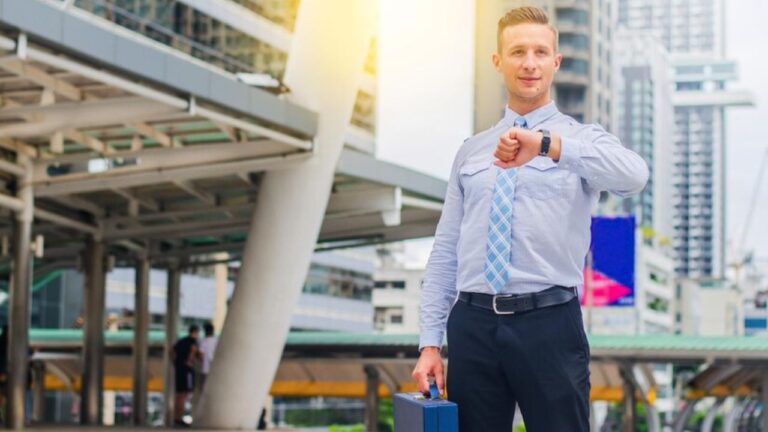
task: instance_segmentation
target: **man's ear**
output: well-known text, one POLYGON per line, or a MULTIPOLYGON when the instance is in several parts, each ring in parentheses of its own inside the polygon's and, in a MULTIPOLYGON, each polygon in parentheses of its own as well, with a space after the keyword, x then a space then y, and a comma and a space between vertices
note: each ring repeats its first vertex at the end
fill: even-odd
POLYGON ((497 51, 494 51, 491 59, 495 69, 497 72, 501 72, 501 60, 500 56, 497 51))
POLYGON ((563 57, 561 53, 557 53, 555 56, 554 63, 554 70, 557 71, 559 70, 561 63, 563 57))

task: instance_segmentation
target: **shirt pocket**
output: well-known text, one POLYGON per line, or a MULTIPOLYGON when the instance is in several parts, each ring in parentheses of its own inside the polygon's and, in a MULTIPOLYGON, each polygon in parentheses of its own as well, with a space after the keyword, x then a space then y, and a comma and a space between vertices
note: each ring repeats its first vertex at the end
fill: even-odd
POLYGON ((527 196, 539 200, 550 200, 564 195, 564 184, 568 173, 558 168, 556 163, 549 158, 541 157, 536 157, 521 168, 518 178, 516 193, 522 196, 527 196))
POLYGON ((470 162, 460 167, 459 172, 459 181, 462 187, 466 203, 476 202, 489 188, 490 182, 488 177, 491 165, 490 161, 481 161, 479 162, 470 162))

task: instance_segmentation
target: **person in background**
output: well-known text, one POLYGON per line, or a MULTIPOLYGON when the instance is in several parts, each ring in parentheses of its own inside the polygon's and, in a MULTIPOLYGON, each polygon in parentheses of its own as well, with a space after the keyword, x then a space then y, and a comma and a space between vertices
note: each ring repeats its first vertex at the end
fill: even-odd
POLYGON ((189 328, 188 335, 178 340, 174 346, 171 355, 175 370, 175 392, 174 415, 175 424, 181 426, 189 426, 183 419, 185 406, 190 394, 194 391, 195 385, 195 379, 194 365, 196 360, 200 359, 200 353, 198 345, 199 327, 193 324, 189 328))
POLYGON ((200 342, 200 349, 202 357, 202 363, 200 385, 200 389, 204 388, 205 382, 210 371, 211 364, 214 358, 216 348, 218 339, 214 332, 214 326, 209 322, 204 325, 205 338, 200 342))

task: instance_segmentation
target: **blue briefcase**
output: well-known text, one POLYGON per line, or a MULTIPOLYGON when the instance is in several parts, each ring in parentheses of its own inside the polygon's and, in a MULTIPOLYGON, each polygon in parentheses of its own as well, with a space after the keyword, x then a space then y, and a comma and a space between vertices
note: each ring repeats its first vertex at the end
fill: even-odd
POLYGON ((395 432, 458 432, 458 408, 455 403, 440 399, 436 385, 432 384, 430 388, 431 397, 427 398, 420 393, 401 393, 395 394, 393 400, 395 432))

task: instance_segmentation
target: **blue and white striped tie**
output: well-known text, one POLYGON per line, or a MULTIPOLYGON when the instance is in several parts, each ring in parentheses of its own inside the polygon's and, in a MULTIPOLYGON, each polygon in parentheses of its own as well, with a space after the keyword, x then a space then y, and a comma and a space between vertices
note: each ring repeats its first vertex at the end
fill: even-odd
MULTIPOLYGON (((498 170, 494 190, 490 214, 485 270, 486 280, 495 292, 500 293, 508 280, 508 272, 511 242, 511 216, 515 190, 517 169, 512 168, 498 170)), ((524 117, 519 117, 514 122, 516 127, 527 128, 527 123, 524 117)))

